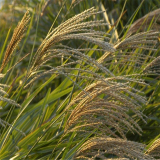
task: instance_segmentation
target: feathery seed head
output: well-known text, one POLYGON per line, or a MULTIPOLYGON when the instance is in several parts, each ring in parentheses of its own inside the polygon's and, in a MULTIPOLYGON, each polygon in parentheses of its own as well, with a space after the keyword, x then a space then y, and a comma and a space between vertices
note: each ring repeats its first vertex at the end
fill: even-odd
POLYGON ((83 144, 77 152, 74 158, 77 159, 82 159, 80 158, 87 159, 92 159, 99 158, 106 159, 106 154, 118 157, 122 160, 122 158, 129 158, 130 160, 139 159, 151 160, 154 158, 150 156, 143 153, 143 148, 144 150, 145 145, 135 142, 129 141, 122 139, 105 137, 105 136, 102 138, 98 137, 92 138, 83 144))
POLYGON ((6 51, 4 55, 4 57, 0 70, 1 73, 3 69, 8 62, 10 60, 11 56, 19 43, 23 37, 24 34, 27 27, 27 25, 30 19, 29 11, 27 11, 20 22, 19 23, 17 27, 16 27, 14 31, 10 42, 8 46, 7 47, 6 51))

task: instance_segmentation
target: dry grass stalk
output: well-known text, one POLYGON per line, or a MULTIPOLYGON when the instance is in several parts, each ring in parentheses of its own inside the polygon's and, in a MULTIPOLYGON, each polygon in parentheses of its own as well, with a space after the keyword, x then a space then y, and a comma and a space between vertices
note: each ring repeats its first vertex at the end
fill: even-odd
POLYGON ((155 31, 159 31, 160 29, 160 9, 157 9, 147 14, 143 17, 134 22, 131 26, 127 34, 128 35, 130 35, 137 32, 138 30, 138 32, 142 31, 146 31, 150 25, 152 21, 152 24, 151 29, 155 31))
POLYGON ((130 130, 132 133, 136 132, 140 134, 141 129, 134 119, 127 114, 128 111, 131 110, 139 117, 143 120, 143 114, 137 110, 137 107, 141 107, 141 103, 146 103, 145 99, 140 96, 138 97, 127 84, 128 83, 118 83, 107 80, 101 81, 96 82, 85 88, 85 92, 82 91, 72 100, 68 106, 68 109, 75 107, 72 111, 68 119, 65 130, 67 132, 78 131, 80 127, 82 131, 93 130, 97 127, 101 134, 106 134, 110 136, 117 137, 121 137, 126 138, 125 134, 130 130), (130 95, 129 96, 125 96, 124 92, 130 95), (91 96, 86 96, 86 92, 91 96), (104 96, 101 98, 102 94, 104 96))
MULTIPOLYGON (((105 137, 101 138, 92 138, 83 144, 77 152, 76 156, 73 158, 78 159, 94 159, 98 158, 103 159, 107 159, 106 155, 116 156, 115 157, 115 158, 119 157, 122 160, 122 158, 126 158, 132 160, 139 159, 144 160, 150 160, 154 159, 150 156, 143 153, 143 152, 145 145, 135 142, 129 141, 122 139, 114 138, 105 137)), ((114 158, 112 159, 114 160, 114 158)))
POLYGON ((146 153, 146 154, 150 155, 154 157, 160 158, 160 138, 156 140, 149 148, 146 153))
POLYGON ((3 69, 8 62, 10 60, 11 56, 19 43, 23 37, 24 34, 28 23, 30 19, 29 12, 30 11, 27 11, 20 22, 19 23, 17 27, 15 29, 10 42, 8 46, 7 47, 6 51, 4 55, 3 61, 0 69, 0 71, 1 73, 3 69))

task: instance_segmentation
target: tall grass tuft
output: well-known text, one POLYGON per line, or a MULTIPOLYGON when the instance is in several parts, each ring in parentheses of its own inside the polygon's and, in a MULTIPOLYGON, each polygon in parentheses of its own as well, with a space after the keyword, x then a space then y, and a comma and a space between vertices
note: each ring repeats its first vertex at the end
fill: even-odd
MULTIPOLYGON (((143 126, 148 124, 147 123, 151 114, 145 115, 145 111, 149 108, 148 104, 153 95, 148 94, 149 87, 153 87, 149 80, 152 72, 158 77, 159 71, 159 66, 158 45, 159 31, 154 31, 150 30, 139 33, 132 32, 127 29, 122 37, 118 37, 114 43, 109 39, 113 36, 109 34, 115 25, 106 32, 105 26, 111 25, 100 19, 101 15, 106 11, 98 11, 93 7, 73 16, 64 21, 53 29, 53 24, 44 38, 38 39, 38 25, 41 19, 37 18, 37 13, 42 13, 41 17, 45 16, 45 10, 49 7, 49 0, 46 4, 42 0, 39 5, 39 12, 35 12, 36 9, 31 9, 32 15, 27 11, 16 28, 4 54, 0 70, 1 73, 6 71, 6 77, 0 73, 0 78, 6 78, 6 84, 0 84, 0 98, 1 102, 0 125, 0 159, 96 159, 124 159, 145 159, 150 160, 158 157, 159 139, 147 146, 143 141, 130 140, 129 134, 136 137, 143 137, 143 126), (28 48, 29 53, 23 52, 23 56, 16 60, 13 58, 16 48, 23 37, 28 24, 29 25, 23 45, 29 46, 33 40, 33 49, 28 48), (35 15, 37 21, 36 28, 32 26, 35 15), (34 39, 32 35, 31 26, 34 31, 34 39), (9 86, 12 86, 6 92, 5 89, 9 86), (10 98, 5 97, 10 94, 10 98)), ((77 8, 80 1, 73 1, 67 6, 66 0, 62 5, 61 11, 66 5, 68 15, 72 5, 77 8)), ((63 21, 67 15, 62 13, 63 21)), ((56 6, 62 3, 55 1, 56 6)))

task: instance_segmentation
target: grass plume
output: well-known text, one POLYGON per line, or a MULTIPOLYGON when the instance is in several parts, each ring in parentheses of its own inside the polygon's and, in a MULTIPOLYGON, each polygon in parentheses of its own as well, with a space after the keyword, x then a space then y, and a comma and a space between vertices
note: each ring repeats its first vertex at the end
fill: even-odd
POLYGON ((3 60, 1 65, 0 72, 1 73, 6 65, 9 61, 14 51, 19 43, 23 37, 29 21, 30 19, 29 11, 27 11, 23 17, 22 19, 17 26, 14 31, 10 42, 7 47, 6 51, 5 51, 3 60))
MULTIPOLYGON (((94 137, 96 138, 92 138, 83 144, 77 152, 75 158, 76 159, 94 159, 98 158, 102 159, 106 159, 105 155, 109 155, 116 158, 116 157, 123 158, 127 158, 131 160, 138 159, 152 160, 154 158, 150 156, 143 153, 143 152, 145 145, 139 143, 123 140, 125 139, 112 138, 106 137, 98 138, 94 137)), ((113 160, 115 159, 113 158, 112 158, 113 160)))
MULTIPOLYGON (((17 61, 12 60, 13 53, 25 33, 30 18, 28 10, 14 31, 11 41, 6 50, 0 71, 4 72, 10 59, 13 67, 8 68, 6 75, 0 74, 0 79, 5 78, 3 82, 7 79, 6 84, 0 84, 0 98, 1 102, 0 125, 0 159, 71 159, 118 159, 122 160, 137 159, 143 159, 150 160, 157 158, 159 147, 159 140, 155 141, 146 151, 146 145, 149 141, 142 141, 144 134, 149 131, 145 127, 151 118, 159 123, 158 116, 153 118, 154 112, 159 113, 158 106, 160 101, 157 101, 153 108, 148 105, 149 101, 153 102, 159 95, 155 89, 160 90, 156 79, 152 82, 149 74, 156 68, 155 74, 159 74, 159 55, 156 59, 158 44, 159 31, 147 31, 129 35, 125 32, 123 37, 117 35, 117 38, 112 45, 110 38, 114 32, 111 32, 115 25, 119 27, 117 22, 107 31, 105 31, 107 24, 101 18, 105 10, 99 12, 94 6, 70 18, 69 12, 72 14, 75 6, 76 13, 80 9, 78 5, 81 2, 85 4, 85 1, 80 0, 66 1, 41 1, 38 12, 36 7, 30 10, 32 13, 31 22, 26 35, 26 40, 24 44, 28 54, 21 56, 17 61), (35 28, 34 18, 37 18, 37 13, 40 14, 35 28), (44 32, 49 25, 51 27, 48 33, 44 32), (61 8, 57 13, 57 5, 61 8), (11 95, 11 99, 7 98, 8 94, 11 95), (11 86, 7 92, 5 88, 11 86), (48 25, 49 19, 53 20, 48 25), (32 48, 32 52, 30 53, 30 47, 32 48), (145 113, 149 108, 148 114, 145 113), (63 21, 60 24, 58 20, 63 21), (29 31, 33 28, 33 32, 29 31)), ((150 127, 157 126, 153 123, 150 127)), ((117 34, 120 28, 117 28, 117 34)))

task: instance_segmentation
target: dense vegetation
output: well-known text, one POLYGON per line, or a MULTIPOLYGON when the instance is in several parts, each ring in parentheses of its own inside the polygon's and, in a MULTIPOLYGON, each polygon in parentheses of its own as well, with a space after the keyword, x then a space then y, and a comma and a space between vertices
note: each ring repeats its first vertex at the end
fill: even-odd
POLYGON ((46 1, 42 0, 14 0, 16 1, 5 0, 0 12, 0 94, 0 159, 107 159, 144 159, 148 160, 160 158, 160 84, 160 59, 159 55, 160 51, 160 8, 160 0, 154 0, 133 1, 121 0, 113 1, 87 0, 50 0, 46 1))

